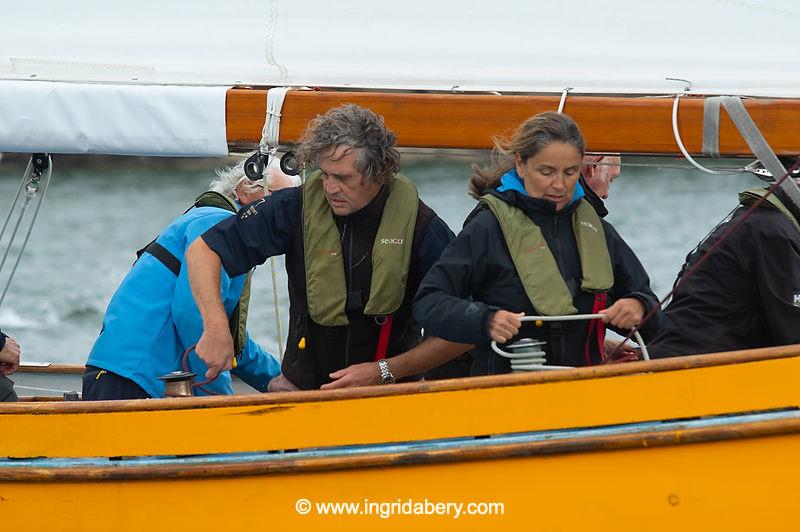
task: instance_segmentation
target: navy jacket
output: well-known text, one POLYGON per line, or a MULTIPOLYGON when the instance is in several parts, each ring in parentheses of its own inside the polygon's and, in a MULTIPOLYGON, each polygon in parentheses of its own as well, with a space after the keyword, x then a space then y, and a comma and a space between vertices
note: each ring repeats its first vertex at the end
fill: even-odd
MULTIPOLYGON (((463 229, 424 279, 415 300, 414 312, 427 333, 452 341, 474 344, 472 375, 510 372, 508 360, 494 353, 490 347, 489 322, 495 311, 500 309, 534 315, 534 310, 516 271, 498 221, 489 209, 478 206, 463 229)), ((571 220, 576 202, 556 213, 554 204, 545 200, 527 197, 515 191, 492 192, 495 196, 520 209, 540 227, 561 274, 574 297, 573 303, 580 313, 591 313, 594 300, 593 294, 580 291, 581 265, 571 220)), ((647 274, 636 256, 610 224, 602 221, 613 267, 615 282, 608 295, 608 306, 620 298, 634 297, 643 302, 648 311, 657 304, 657 299, 650 288, 647 274)), ((569 321, 559 325, 546 324, 538 329, 526 322, 517 338, 530 337, 547 340, 548 364, 576 366, 586 365, 585 352, 588 322, 569 321)), ((653 319, 641 332, 646 341, 658 329, 658 319, 653 319)), ((599 363, 600 355, 596 342, 590 342, 591 363, 599 363)))
MULTIPOLYGON (((800 343, 800 232, 786 216, 767 206, 755 210, 678 289, 665 309, 662 329, 649 347, 652 357, 666 357, 800 343)), ((681 274, 696 264, 732 225, 740 219, 747 208, 740 207, 729 221, 719 225, 688 257, 681 274)))

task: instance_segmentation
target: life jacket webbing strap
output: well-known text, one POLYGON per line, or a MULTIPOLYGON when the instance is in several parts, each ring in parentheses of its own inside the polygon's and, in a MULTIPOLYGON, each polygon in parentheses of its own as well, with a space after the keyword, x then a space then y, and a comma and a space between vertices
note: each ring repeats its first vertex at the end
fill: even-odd
POLYGON ((178 276, 180 273, 181 265, 181 261, 175 257, 172 253, 160 244, 154 241, 151 243, 138 253, 140 257, 142 252, 146 252, 153 256, 157 259, 175 275, 178 276))
MULTIPOLYGON (((596 338, 598 345, 601 361, 605 361, 604 341, 605 339, 605 325, 602 319, 594 319, 589 321, 587 336, 585 347, 585 359, 587 365, 591 365, 590 348, 592 337, 593 329, 596 328, 596 338)), ((594 302, 592 312, 593 315, 606 308, 607 296, 607 292, 599 292, 594 294, 594 302)))
POLYGON ((387 354, 389 341, 392 325, 393 315, 391 314, 385 316, 385 320, 380 329, 379 338, 374 359, 377 363, 378 360, 385 359, 387 354))

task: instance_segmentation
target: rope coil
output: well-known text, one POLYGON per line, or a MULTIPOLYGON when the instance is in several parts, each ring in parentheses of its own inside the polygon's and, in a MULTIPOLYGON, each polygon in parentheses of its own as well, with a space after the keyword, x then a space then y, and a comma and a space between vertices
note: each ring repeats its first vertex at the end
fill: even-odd
MULTIPOLYGON (((561 369, 569 369, 573 366, 565 366, 545 365, 546 362, 544 352, 538 348, 543 342, 533 341, 530 347, 534 347, 538 350, 522 353, 518 353, 505 351, 499 348, 497 342, 493 340, 491 343, 492 350, 498 354, 510 359, 513 371, 535 371, 561 369)), ((524 316, 519 320, 523 322, 568 321, 602 319, 606 316, 603 314, 577 314, 575 315, 547 316, 524 316)), ((637 329, 633 329, 631 334, 634 335, 637 342, 641 348, 642 356, 644 360, 650 360, 649 353, 643 339, 637 329)))

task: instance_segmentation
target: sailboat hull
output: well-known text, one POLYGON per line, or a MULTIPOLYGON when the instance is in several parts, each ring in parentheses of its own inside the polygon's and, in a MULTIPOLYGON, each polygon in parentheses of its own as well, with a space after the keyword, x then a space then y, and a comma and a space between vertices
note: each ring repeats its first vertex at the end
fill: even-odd
POLYGON ((267 467, 268 461, 233 466, 221 464, 191 471, 187 464, 177 469, 154 465, 126 476, 121 467, 65 471, 48 479, 42 470, 28 481, 0 481, 5 523, 13 530, 137 530, 185 526, 188 520, 198 530, 252 530, 264 528, 344 530, 405 530, 414 526, 444 530, 479 528, 498 530, 536 529, 541 530, 758 530, 768 522, 771 531, 793 528, 800 494, 796 481, 800 466, 796 451, 800 442, 800 425, 795 418, 787 422, 733 423, 719 430, 688 429, 663 433, 661 442, 653 432, 546 443, 538 442, 503 446, 484 445, 480 453, 466 450, 384 454, 349 459, 317 457, 284 458, 267 467), (697 442, 713 434, 723 439, 697 442), (46 505, 48 516, 39 510, 46 505))
POLYGON ((796 482, 800 467, 796 451, 800 442, 800 346, 774 348, 568 370, 348 390, 223 397, 84 403, 43 402, 0 405, 0 485, 4 524, 17 530, 132 530, 185 526, 210 530, 311 527, 329 529, 405 529, 415 525, 445 530, 462 528, 572 530, 758 529, 768 514, 770 529, 790 528, 800 495, 796 482), (359 514, 335 516, 329 503, 353 503, 337 510, 359 514))

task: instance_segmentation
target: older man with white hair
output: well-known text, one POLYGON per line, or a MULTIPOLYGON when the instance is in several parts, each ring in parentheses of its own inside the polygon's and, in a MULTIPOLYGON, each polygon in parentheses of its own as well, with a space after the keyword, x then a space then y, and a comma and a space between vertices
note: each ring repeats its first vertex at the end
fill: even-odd
MULTIPOLYGON (((182 368, 203 376, 208 368, 190 351, 203 332, 202 320, 191 293, 185 261, 185 251, 200 235, 220 221, 234 215, 241 206, 264 199, 264 179, 252 181, 245 176, 243 162, 218 172, 218 179, 211 183, 210 190, 202 194, 188 211, 173 221, 149 244, 138 253, 139 257, 111 299, 103 321, 103 327, 89 355, 83 379, 83 400, 136 399, 164 396, 164 384, 158 377, 182 368)), ((232 372, 259 391, 265 391, 269 381, 281 372, 277 360, 251 339, 245 328, 249 295, 250 273, 229 277, 222 271, 219 292, 222 296, 231 331, 236 343, 236 367, 232 372)), ((198 394, 232 394, 229 372, 225 372, 212 382, 197 389, 198 394)), ((272 190, 292 185, 291 179, 276 168, 270 167, 267 187, 272 190)))
POLYGON ((590 155, 585 157, 581 169, 581 173, 584 178, 586 183, 600 198, 604 200, 608 198, 611 184, 621 174, 621 159, 619 155, 590 155))

